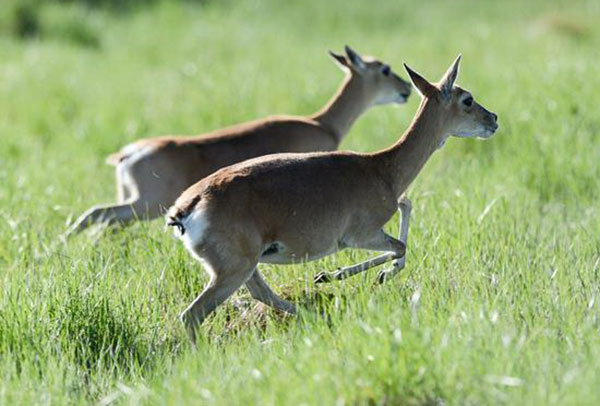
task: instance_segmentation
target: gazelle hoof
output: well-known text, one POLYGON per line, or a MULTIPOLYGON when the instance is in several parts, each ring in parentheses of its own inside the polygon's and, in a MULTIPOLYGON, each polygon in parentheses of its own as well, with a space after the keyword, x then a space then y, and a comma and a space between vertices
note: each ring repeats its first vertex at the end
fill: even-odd
POLYGON ((376 280, 376 284, 383 284, 388 278, 388 272, 384 271, 380 271, 377 276, 376 280))
POLYGON ((315 276, 313 280, 315 284, 332 282, 331 281, 331 277, 329 273, 324 271, 320 272, 316 275, 315 276))

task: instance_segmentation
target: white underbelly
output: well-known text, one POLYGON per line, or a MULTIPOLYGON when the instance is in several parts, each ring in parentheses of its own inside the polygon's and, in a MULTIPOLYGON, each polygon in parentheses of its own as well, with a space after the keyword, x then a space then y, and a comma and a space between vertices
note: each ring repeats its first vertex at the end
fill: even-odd
POLYGON ((295 252, 287 247, 284 243, 276 242, 269 245, 263 252, 259 259, 259 263, 278 264, 289 264, 313 261, 332 254, 338 251, 342 248, 337 244, 335 244, 322 250, 312 250, 309 252, 295 252))

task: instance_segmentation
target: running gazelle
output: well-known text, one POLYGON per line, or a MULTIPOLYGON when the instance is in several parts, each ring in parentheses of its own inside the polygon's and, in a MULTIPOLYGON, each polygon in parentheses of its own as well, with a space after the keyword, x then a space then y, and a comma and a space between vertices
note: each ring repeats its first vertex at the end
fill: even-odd
POLYGON ((343 83, 337 92, 322 110, 308 117, 288 116, 275 116, 219 130, 205 135, 185 137, 179 136, 170 136, 142 139, 126 146, 119 152, 108 157, 107 162, 116 166, 117 194, 117 204, 94 206, 81 215, 68 230, 67 235, 80 232, 94 223, 126 223, 138 219, 152 219, 162 215, 186 188, 219 169, 244 160, 273 153, 327 151, 336 150, 356 119, 370 107, 377 104, 405 103, 411 92, 411 86, 392 71, 389 65, 370 57, 362 57, 346 45, 346 56, 329 52, 346 73, 343 83))
POLYGON ((344 248, 356 248, 387 252, 373 260, 334 272, 317 275, 317 282, 343 278, 392 260, 392 268, 381 271, 380 282, 395 274, 404 266, 410 202, 400 199, 435 150, 442 146, 449 136, 489 138, 497 129, 497 116, 477 103, 469 92, 454 85, 459 69, 460 55, 438 84, 432 84, 405 65, 411 80, 422 96, 422 101, 410 127, 394 145, 377 153, 326 152, 303 154, 282 154, 254 159, 222 169, 187 189, 170 209, 167 215, 167 224, 175 227, 175 232, 192 255, 203 262, 211 279, 204 290, 180 316, 193 342, 196 327, 220 304, 245 283, 253 298, 286 312, 295 313, 295 305, 277 296, 264 281, 257 267, 259 263, 289 263, 320 258, 344 248), (383 227, 399 207, 402 212, 400 240, 385 233, 383 227))

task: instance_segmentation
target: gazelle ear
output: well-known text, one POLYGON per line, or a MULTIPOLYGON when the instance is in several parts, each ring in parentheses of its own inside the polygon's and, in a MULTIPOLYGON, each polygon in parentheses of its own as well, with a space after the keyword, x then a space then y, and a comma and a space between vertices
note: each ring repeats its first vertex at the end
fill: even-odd
POLYGON ((457 78, 459 70, 459 66, 461 58, 460 53, 452 65, 447 71, 442 78, 439 83, 441 94, 443 100, 450 100, 451 96, 452 89, 457 78))
POLYGON ((405 69, 407 72, 412 82, 415 87, 423 97, 431 97, 436 90, 435 86, 433 85, 418 73, 411 69, 408 65, 404 64, 405 69))
POLYGON ((352 65, 356 70, 360 71, 365 70, 366 66, 363 60, 360 55, 347 45, 346 44, 345 49, 348 60, 350 61, 352 65))
POLYGON ((349 67, 348 65, 349 63, 345 56, 338 54, 334 53, 333 51, 329 51, 330 56, 333 58, 340 67, 343 70, 347 72, 349 67))

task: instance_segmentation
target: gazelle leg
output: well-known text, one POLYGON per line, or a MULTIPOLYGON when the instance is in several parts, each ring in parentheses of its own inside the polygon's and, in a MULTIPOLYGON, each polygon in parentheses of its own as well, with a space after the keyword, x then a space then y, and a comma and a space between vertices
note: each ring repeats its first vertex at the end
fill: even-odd
POLYGON ((250 278, 246 282, 246 286, 253 298, 265 304, 273 307, 281 311, 292 314, 296 314, 296 308, 294 304, 282 299, 276 294, 272 290, 268 285, 257 268, 256 268, 250 278))
POLYGON ((71 226, 66 233, 66 236, 70 236, 74 234, 77 234, 93 224, 100 222, 106 222, 111 223, 116 221, 121 218, 123 222, 135 218, 134 210, 130 202, 127 204, 101 205, 95 206, 89 209, 80 216, 78 218, 71 226))
POLYGON ((354 265, 340 268, 333 272, 321 272, 315 276, 314 281, 316 283, 322 283, 329 282, 335 279, 342 279, 359 273, 380 265, 396 258, 396 254, 392 253, 386 253, 384 254, 354 265))
POLYGON ((321 272, 315 276, 314 283, 321 283, 344 279, 394 259, 402 257, 405 251, 405 247, 402 242, 380 230, 377 234, 370 239, 360 244, 354 245, 357 248, 380 251, 387 251, 387 253, 359 264, 347 267, 341 268, 333 272, 321 272))
POLYGON ((180 319, 184 324, 188 334, 193 344, 196 342, 196 328, 202 324, 206 317, 212 313, 215 309, 235 292, 250 276, 254 269, 252 267, 250 270, 234 272, 224 275, 215 274, 203 291, 180 315, 180 319))
MULTIPOLYGON (((401 212, 401 221, 399 233, 399 239, 406 247, 408 238, 409 224, 410 216, 412 208, 412 203, 408 198, 404 197, 399 201, 399 209, 401 212)), ((394 276, 405 267, 406 257, 405 255, 393 261, 392 268, 381 270, 377 277, 377 282, 382 283, 394 276)))
POLYGON ((139 215, 146 219, 152 219, 158 217, 161 211, 160 206, 138 200, 134 202, 110 205, 101 205, 92 207, 82 214, 68 230, 64 235, 68 237, 74 234, 77 234, 93 224, 101 222, 108 225, 116 223, 127 223, 135 220, 139 215))

